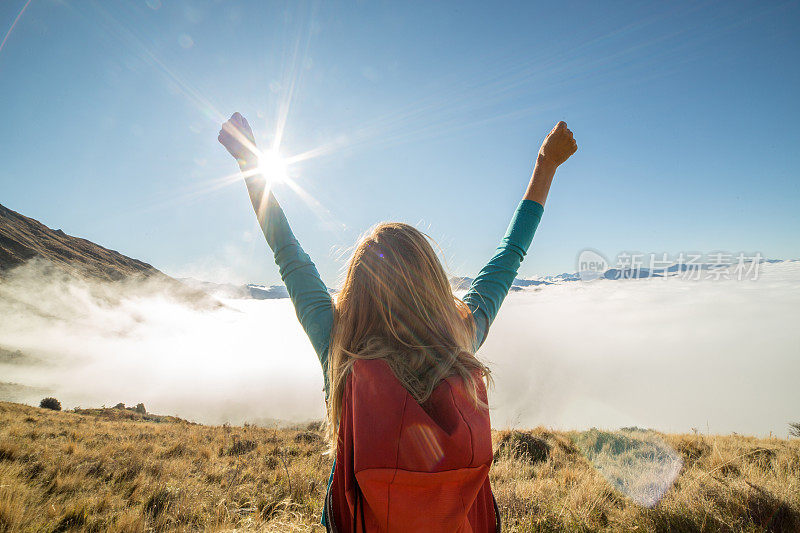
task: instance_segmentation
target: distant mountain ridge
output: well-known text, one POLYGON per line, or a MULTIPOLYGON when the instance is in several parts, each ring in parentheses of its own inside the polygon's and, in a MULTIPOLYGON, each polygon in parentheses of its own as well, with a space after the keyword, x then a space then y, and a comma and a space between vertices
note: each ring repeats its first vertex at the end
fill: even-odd
MULTIPOLYGON (((190 278, 174 279, 149 264, 103 247, 88 240, 68 235, 59 229, 53 230, 40 222, 0 205, 0 279, 5 272, 32 260, 41 260, 49 267, 82 278, 90 278, 111 282, 137 278, 166 282, 166 287, 180 295, 196 300, 205 298, 209 295, 220 298, 265 300, 289 298, 285 285, 275 285, 216 283, 190 278)), ((677 275, 688 270, 689 266, 685 264, 676 264, 662 269, 630 268, 610 268, 601 272, 596 272, 592 279, 600 278, 610 280, 651 278, 677 275)), ((557 275, 514 279, 510 290, 514 292, 540 286, 567 283, 581 280, 581 274, 565 272, 557 275)), ((475 279, 461 276, 449 278, 454 291, 466 291, 475 279)), ((703 264, 698 266, 702 269, 724 268, 729 265, 703 264)), ((765 263, 774 263, 783 261, 772 259, 760 259, 765 263)), ((332 294, 337 289, 329 289, 332 294)))
MULTIPOLYGON (((180 282, 191 288, 203 291, 218 298, 242 299, 254 299, 259 300, 288 298, 289 294, 285 286, 281 284, 272 285, 216 283, 190 278, 179 278, 180 282)), ((510 289, 513 292, 520 291, 533 286, 546 285, 551 285, 565 281, 573 281, 579 279, 578 274, 564 274, 538 279, 515 278, 510 289)), ((466 291, 473 282, 473 278, 467 277, 450 277, 450 283, 454 291, 466 291)), ((336 294, 339 290, 329 287, 330 294, 336 294)))
POLYGON ((289 298, 289 295, 285 285, 275 285, 267 286, 255 284, 240 285, 228 283, 218 283, 205 281, 192 278, 178 278, 178 280, 187 286, 199 290, 201 290, 211 295, 222 298, 241 299, 259 299, 257 300, 289 298))
MULTIPOLYGON (((207 292, 215 297, 237 299, 280 299, 289 297, 286 287, 280 284, 267 286, 256 284, 232 284, 208 282, 190 278, 181 278, 180 281, 190 287, 207 292)), ((693 266, 676 264, 662 269, 630 268, 609 268, 588 279, 623 280, 653 278, 678 275, 692 270, 693 266)), ((581 281, 581 274, 577 272, 571 273, 566 272, 556 275, 543 276, 532 278, 514 278, 509 292, 517 292, 541 286, 548 286, 581 281)), ((451 286, 455 292, 468 290, 475 278, 463 276, 454 276, 449 279, 451 286)), ((726 268, 731 265, 715 264, 696 265, 700 270, 712 270, 716 268, 726 268)), ((785 260, 767 259, 762 259, 761 263, 779 263, 785 260)), ((329 293, 336 294, 337 289, 329 288, 329 293)))

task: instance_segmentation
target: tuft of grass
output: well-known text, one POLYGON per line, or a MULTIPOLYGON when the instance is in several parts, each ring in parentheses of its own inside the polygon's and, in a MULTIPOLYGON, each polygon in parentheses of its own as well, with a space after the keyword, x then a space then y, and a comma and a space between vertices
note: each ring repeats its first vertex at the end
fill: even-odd
POLYGON ((73 530, 82 530, 88 521, 88 511, 83 507, 76 507, 78 508, 73 508, 64 513, 51 531, 54 533, 60 533, 73 530))
MULTIPOLYGON (((307 424, 283 429, 190 424, 179 419, 112 408, 59 412, 0 402, 0 533, 7 531, 325 531, 318 523, 332 460, 327 454, 321 424, 307 424)), ((800 439, 759 439, 741 436, 670 435, 635 428, 619 431, 560 432, 537 428, 527 431, 493 431, 495 459, 490 475, 506 532, 595 531, 800 531, 800 439), (665 476, 676 460, 681 466, 673 482, 664 483, 665 476), (635 498, 641 497, 648 505, 638 505, 635 498)))
POLYGON ((229 448, 225 452, 226 455, 231 456, 237 456, 245 454, 257 448, 258 444, 256 441, 252 440, 244 439, 244 440, 237 437, 234 437, 233 441, 229 448))
POLYGON ((309 444, 318 443, 323 441, 323 437, 320 435, 319 430, 307 430, 295 435, 294 440, 295 442, 309 444))
POLYGON ((2 441, 0 444, 0 462, 5 461, 13 461, 21 455, 21 451, 19 446, 17 443, 9 441, 2 441))
POLYGON ((176 504, 178 497, 178 491, 169 487, 160 487, 151 492, 143 507, 144 513, 151 518, 157 518, 169 510, 176 504))

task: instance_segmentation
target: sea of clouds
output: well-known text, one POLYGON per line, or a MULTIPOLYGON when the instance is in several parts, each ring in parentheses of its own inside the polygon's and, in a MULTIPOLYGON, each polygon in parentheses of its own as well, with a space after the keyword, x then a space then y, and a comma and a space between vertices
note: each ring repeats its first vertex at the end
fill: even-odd
MULTIPOLYGON (((494 427, 614 428, 636 426, 675 432, 739 433, 786 436, 788 422, 800 420, 800 327, 800 261, 763 264, 757 280, 692 281, 678 278, 568 282, 510 293, 478 356, 490 362, 496 384, 490 395, 494 427)), ((13 272, 0 282, 0 379, 6 399, 36 404, 43 395, 56 395, 65 408, 144 403, 150 412, 174 415, 204 423, 300 421, 324 417, 321 367, 296 318, 290 300, 221 299, 222 306, 190 304, 153 285, 142 289, 45 276, 32 265, 13 272)))

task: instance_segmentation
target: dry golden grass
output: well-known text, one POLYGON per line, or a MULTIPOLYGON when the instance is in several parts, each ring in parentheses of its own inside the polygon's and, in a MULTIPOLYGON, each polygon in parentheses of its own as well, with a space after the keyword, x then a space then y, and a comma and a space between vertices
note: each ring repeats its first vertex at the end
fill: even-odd
MULTIPOLYGON (((156 422, 111 409, 70 412, 54 412, 12 403, 0 403, 0 531, 179 531, 194 530, 321 531, 318 521, 331 461, 316 425, 282 429, 196 425, 173 419, 156 422)), ((496 459, 491 476, 504 521, 504 531, 800 531, 800 441, 730 436, 668 435, 633 432, 610 434, 601 432, 565 433, 537 429, 529 432, 495 432, 496 459), (636 504, 625 494, 642 490, 641 462, 658 464, 672 453, 683 463, 679 476, 658 504, 649 509, 636 504)), ((664 477, 658 467, 649 473, 664 477)))

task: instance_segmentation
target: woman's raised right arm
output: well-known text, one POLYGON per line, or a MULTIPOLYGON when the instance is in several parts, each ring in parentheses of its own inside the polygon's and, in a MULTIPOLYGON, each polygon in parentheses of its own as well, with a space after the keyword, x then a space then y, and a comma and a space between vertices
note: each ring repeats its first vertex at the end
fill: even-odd
MULTIPOLYGON (((313 262, 293 234, 283 211, 271 190, 265 196, 260 192, 260 202, 254 204, 261 228, 272 251, 282 280, 293 303, 297 317, 309 338, 321 363, 324 375, 326 395, 328 390, 327 377, 328 350, 333 320, 333 301, 313 262)), ((263 184, 264 180, 256 175, 245 178, 248 183, 248 190, 263 188, 264 186, 252 183, 259 181, 263 184)))
POLYGON ((260 226, 269 245, 300 322, 314 347, 323 369, 326 397, 328 389, 327 374, 328 353, 330 334, 333 322, 333 304, 332 299, 314 264, 302 248, 293 233, 282 209, 272 192, 268 190, 265 177, 257 171, 258 162, 257 151, 249 124, 239 113, 235 113, 223 126, 218 139, 237 160, 245 180, 250 198, 260 226))

